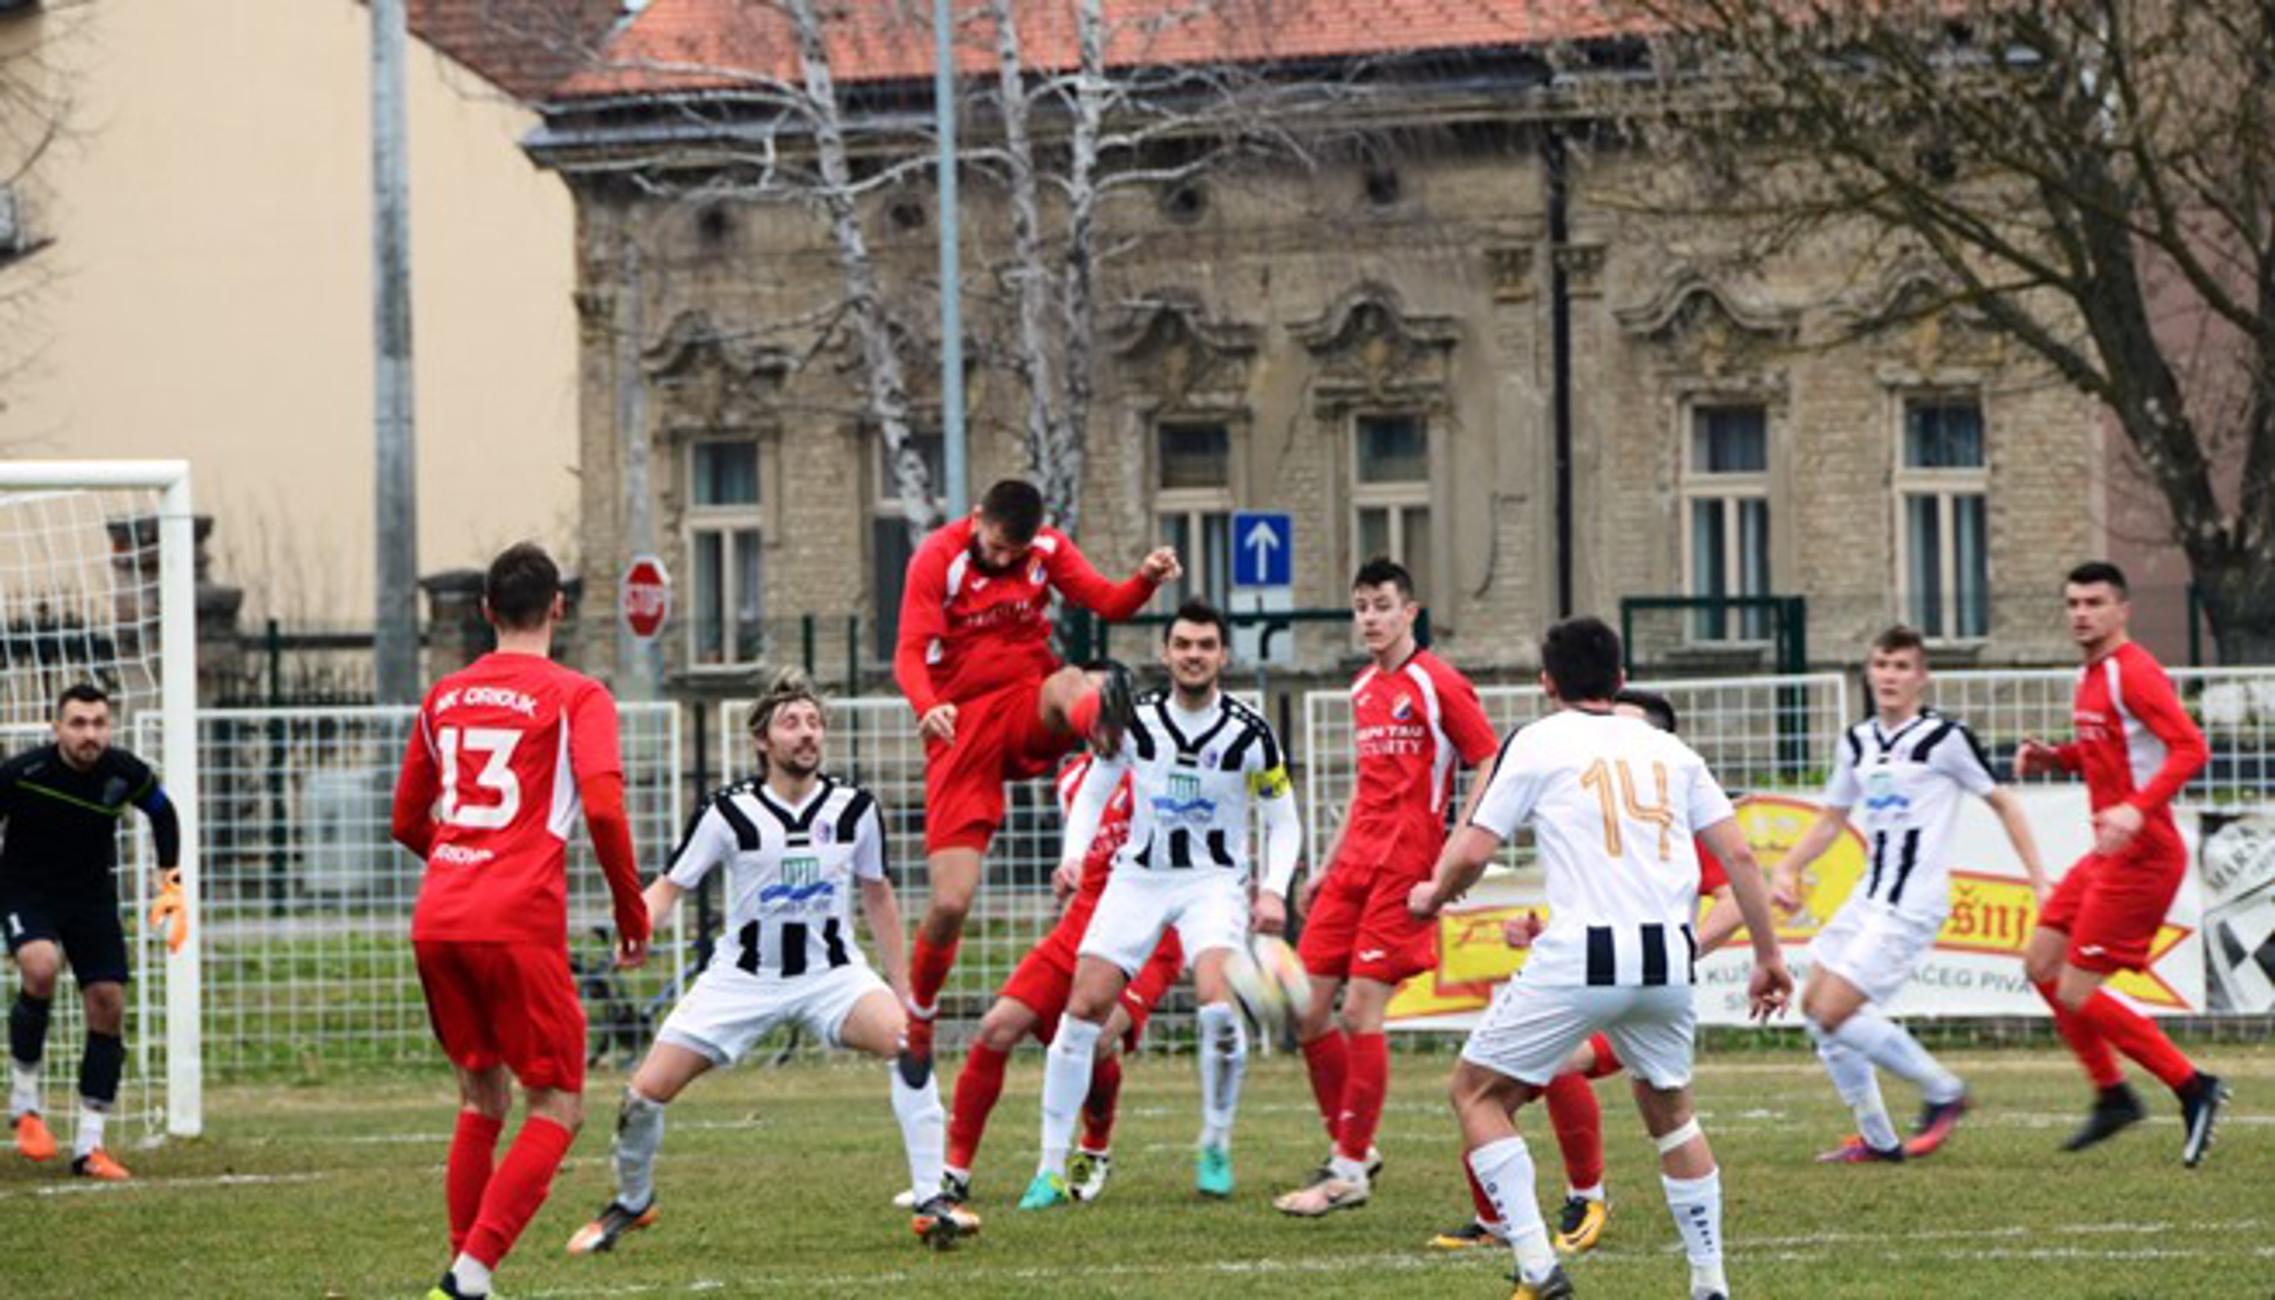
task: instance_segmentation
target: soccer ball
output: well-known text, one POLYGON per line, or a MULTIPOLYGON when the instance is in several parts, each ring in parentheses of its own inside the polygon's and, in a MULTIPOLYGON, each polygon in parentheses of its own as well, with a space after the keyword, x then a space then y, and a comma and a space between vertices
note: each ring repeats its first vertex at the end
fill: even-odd
POLYGON ((1310 993, 1309 979, 1292 947, 1276 936, 1256 935, 1246 949, 1235 949, 1226 963, 1226 980, 1234 997, 1249 1020, 1261 1030, 1276 1036, 1295 1008, 1308 1004, 1310 993))

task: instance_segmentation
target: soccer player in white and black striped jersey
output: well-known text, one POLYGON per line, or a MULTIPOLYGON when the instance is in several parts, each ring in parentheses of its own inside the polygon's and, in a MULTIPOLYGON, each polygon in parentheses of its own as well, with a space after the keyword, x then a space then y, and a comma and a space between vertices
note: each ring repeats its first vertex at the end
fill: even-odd
POLYGON ((1963 794, 1982 796, 1998 815, 2039 899, 2047 897, 2046 876, 2019 800, 1999 785, 1970 730, 1922 705, 1930 680, 1923 637, 1901 624, 1882 632, 1870 646, 1866 675, 1876 712, 1845 731, 1822 800, 1825 810, 1777 865, 1772 897, 1789 912, 1805 898, 1802 874, 1856 819, 1866 842, 1865 879, 1810 945, 1813 959, 1801 1002, 1810 1032, 1838 1093, 1857 1118, 1858 1133, 1818 1158, 1827 1163, 1892 1162, 1933 1153, 1949 1136, 1970 1104, 1964 1083, 1880 1009, 1898 994, 1931 950, 1949 909, 1950 838, 1963 794), (1923 1110, 1909 1142, 1899 1139, 1880 1093, 1875 1066, 1914 1083, 1922 1090, 1923 1110))
POLYGON ((886 869, 882 815, 870 792, 823 775, 826 717, 821 696, 796 673, 784 673, 756 701, 750 725, 761 775, 721 789, 697 815, 666 872, 645 891, 650 916, 663 916, 716 866, 726 868, 727 927, 706 970, 673 1010, 625 1091, 614 1146, 616 1193, 611 1203, 567 1244, 572 1255, 610 1250, 624 1234, 656 1222, 654 1166, 667 1104, 712 1067, 733 1064, 778 1025, 800 1025, 824 1041, 899 1061, 891 1071, 891 1106, 901 1128, 916 1209, 912 1227, 926 1243, 941 1248, 978 1229, 978 1217, 941 1195, 946 1120, 930 1069, 906 1069, 906 951, 898 904, 886 869), (851 932, 850 903, 858 892, 884 975, 872 969, 851 932))
POLYGON ((1560 1300, 1575 1293, 1558 1261, 1535 1196, 1533 1162, 1512 1113, 1548 1086, 1574 1049, 1602 1030, 1632 1074, 1639 1111, 1658 1149, 1668 1203, 1689 1261, 1691 1300, 1725 1300, 1719 1167, 1694 1115, 1689 1086, 1693 1063, 1697 896, 1701 877, 1693 836, 1724 864, 1755 952, 1748 999, 1757 1018, 1781 1011, 1793 986, 1774 935, 1766 886, 1725 794, 1697 754, 1672 735, 1613 710, 1622 663, 1619 636, 1597 618, 1576 618, 1554 625, 1542 642, 1542 682, 1558 710, 1507 737, 1465 824, 1446 845, 1431 880, 1415 886, 1407 906, 1427 918, 1466 892, 1521 824, 1531 824, 1546 876, 1550 916, 1525 965, 1501 989, 1464 1046, 1450 1087, 1471 1170, 1505 1223, 1519 1270, 1515 1300, 1560 1300))
POLYGON ((1194 976, 1204 1125, 1196 1153, 1196 1188, 1205 1196, 1228 1197, 1234 1186, 1228 1146, 1246 1063, 1247 1039, 1225 975, 1226 959, 1247 944, 1255 913, 1248 844, 1251 808, 1259 813, 1265 889, 1283 894, 1296 869, 1302 834, 1281 745, 1262 716, 1222 692, 1220 681, 1230 655, 1225 616, 1204 601, 1190 600, 1180 607, 1165 633, 1163 655, 1173 689, 1143 696, 1117 745, 1095 760, 1068 818, 1061 869, 1079 869, 1112 792, 1127 773, 1133 786, 1129 830, 1081 943, 1072 990, 1048 1055, 1043 1091, 1041 1161, 1019 1208, 1041 1210, 1073 1203, 1066 1172, 1076 1118, 1089 1087, 1094 1048, 1128 981, 1147 963, 1165 931, 1174 926, 1194 976))

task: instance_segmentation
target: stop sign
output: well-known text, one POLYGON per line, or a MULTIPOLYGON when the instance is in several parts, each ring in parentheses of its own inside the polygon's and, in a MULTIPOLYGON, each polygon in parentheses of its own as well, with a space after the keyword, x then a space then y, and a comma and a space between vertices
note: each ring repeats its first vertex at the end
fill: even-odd
POLYGON ((625 622, 633 636, 641 640, 653 639, 660 630, 669 612, 669 577, 660 559, 652 555, 634 557, 622 578, 620 592, 620 605, 625 622))

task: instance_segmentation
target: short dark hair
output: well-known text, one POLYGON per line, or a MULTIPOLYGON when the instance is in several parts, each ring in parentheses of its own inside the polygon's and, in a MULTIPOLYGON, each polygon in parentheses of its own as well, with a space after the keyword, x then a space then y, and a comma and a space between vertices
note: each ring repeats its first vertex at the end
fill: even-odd
POLYGON ((2129 587, 2123 571, 2113 563, 2106 561, 2089 561, 2075 566, 2066 576, 2066 583, 2076 585, 2107 584, 2114 588, 2121 598, 2129 598, 2129 587))
POLYGON ((1642 710, 1651 725, 1665 732, 1674 733, 1678 731, 1678 717, 1671 700, 1659 693, 1632 687, 1622 687, 1612 697, 1614 703, 1628 705, 1642 710))
POLYGON ((68 705, 74 703, 103 705, 108 708, 111 696, 100 687, 90 682, 79 682, 66 687, 57 699, 54 716, 60 719, 68 705))
POLYGON ((1551 627, 1542 642, 1542 666, 1561 701, 1611 700, 1619 687, 1622 668, 1622 647, 1618 634, 1601 620, 1588 615, 1564 620, 1551 627))
MULTIPOLYGON (((811 703, 822 715, 825 728, 827 724, 827 705, 818 688, 802 670, 789 668, 777 672, 753 701, 747 722, 749 733, 754 740, 764 740, 774 717, 784 708, 799 702, 811 703)), ((765 775, 767 762, 762 753, 759 760, 760 774, 765 775)))
POLYGON ((982 516, 1002 528, 1011 542, 1022 544, 1032 541, 1041 528, 1044 515, 1044 504, 1041 492, 1035 485, 1023 479, 1007 478, 996 482, 988 488, 979 505, 982 516))
POLYGON ((1370 558, 1360 566, 1352 581, 1353 590, 1392 583, 1405 601, 1415 600, 1415 586, 1410 572, 1403 566, 1387 556, 1379 555, 1370 558))
POLYGON ((493 560, 485 575, 483 595, 493 621, 501 628, 523 630, 542 626, 562 588, 559 569, 546 551, 536 543, 523 541, 506 549, 493 560))
POLYGON ((1164 626, 1163 638, 1166 643, 1176 622, 1203 623, 1215 626, 1222 644, 1229 646, 1231 639, 1230 624, 1224 613, 1205 599, 1198 597, 1190 597, 1181 603, 1169 623, 1164 626))
POLYGON ((1871 642, 1870 649, 1877 652, 1891 654, 1906 650, 1919 651, 1924 661, 1926 650, 1926 642, 1922 632, 1906 624, 1895 624, 1885 629, 1871 642))

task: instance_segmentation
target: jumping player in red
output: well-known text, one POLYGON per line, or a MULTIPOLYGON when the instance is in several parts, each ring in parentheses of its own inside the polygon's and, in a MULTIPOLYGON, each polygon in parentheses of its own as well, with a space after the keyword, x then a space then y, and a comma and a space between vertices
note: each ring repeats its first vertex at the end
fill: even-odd
POLYGON ((926 841, 929 899, 911 954, 909 1069, 929 1069, 938 993, 953 965, 963 923, 980 880, 983 855, 1005 814, 1004 782, 1043 775, 1086 738, 1117 739, 1135 704, 1128 672, 1114 664, 1098 675, 1059 665, 1049 647, 1051 593, 1055 592, 1113 622, 1139 612, 1159 585, 1183 573, 1173 549, 1152 551, 1133 576, 1117 585, 1098 574, 1068 537, 1043 523, 1043 498, 1031 483, 1009 478, 992 485, 972 514, 930 533, 909 562, 894 664, 896 680, 918 718, 926 749, 926 841))
MULTIPOLYGON (((1552 1243, 1561 1254, 1576 1254, 1596 1246, 1608 1221, 1601 1112, 1592 1081, 1622 1072, 1624 1066, 1605 1034, 1598 1033, 1575 1051, 1545 1090, 1545 1100, 1567 1175, 1567 1195, 1552 1243)), ((1724 946, 1743 924, 1725 869, 1701 841, 1696 842, 1700 871, 1700 897, 1714 900, 1697 930, 1698 953, 1702 956, 1724 946)), ((1496 1208, 1464 1163, 1476 1213, 1469 1222, 1435 1236, 1429 1244, 1439 1249, 1507 1246, 1496 1208)), ((1615 693, 1613 713, 1644 719, 1662 731, 1677 732, 1677 714, 1670 700, 1654 692, 1626 687, 1615 693)), ((1511 947, 1529 947, 1546 926, 1537 912, 1528 912, 1524 917, 1504 922, 1504 937, 1511 947)))
POLYGON ((497 633, 497 649, 432 687, 420 709, 393 798, 393 837, 428 863, 411 926, 419 973, 436 1036, 456 1069, 462 1102, 445 1172, 453 1263, 428 1300, 488 1296, 491 1275, 546 1198, 555 1172, 582 1122, 586 1026, 567 955, 566 843, 581 809, 613 898, 618 965, 632 968, 645 961, 649 928, 626 814, 615 702, 602 684, 548 660, 552 629, 564 613, 558 569, 542 548, 523 542, 498 555, 485 576, 484 611, 497 633), (528 1118, 493 1172, 493 1156, 517 1079, 525 1091, 528 1118))
MULTIPOLYGON (((1455 766, 1473 766, 1495 754, 1499 741, 1468 679, 1415 642, 1412 626, 1419 613, 1411 577, 1402 566, 1379 556, 1359 568, 1352 585, 1354 621, 1373 663, 1355 679, 1351 692, 1357 771, 1353 798, 1324 872, 1307 879, 1308 912, 1297 950, 1312 983, 1312 1001, 1299 1011, 1298 1029, 1313 1092, 1334 1149, 1307 1186, 1279 1197, 1275 1206, 1289 1215, 1316 1217, 1366 1202, 1379 1160, 1372 1146, 1387 1094, 1388 1058, 1383 1012, 1400 981, 1435 965, 1434 923, 1411 916, 1406 899, 1414 885, 1430 878, 1443 844, 1455 766), (1344 992, 1338 1026, 1335 997, 1344 992)), ((1282 901, 1268 889, 1258 890, 1258 929, 1276 929, 1282 901)))
MULTIPOLYGON (((1111 872, 1113 855, 1128 836, 1131 792, 1126 779, 1114 790, 1077 882, 1054 874, 1054 890, 1070 901, 1055 928, 1019 963, 981 1023, 956 1084, 949 1129, 944 1191, 959 1203, 969 1199, 971 1169, 988 1119, 1000 1095, 1009 1053, 1028 1035, 1047 1045, 1055 1034, 1073 985, 1077 950, 1111 872)), ((1137 1045, 1152 1010, 1181 972, 1184 956, 1174 928, 1166 932, 1151 959, 1127 988, 1099 1040, 1079 1148, 1069 1167, 1069 1186, 1076 1199, 1088 1202, 1101 1196, 1112 1170, 1110 1148, 1121 1081, 1121 1053, 1137 1045)), ((1069 810, 1091 763, 1085 754, 1063 766, 1057 781, 1061 811, 1069 810)))
POLYGON ((2145 1117, 2142 1103, 2124 1079, 2112 1046, 2157 1076, 2179 1098, 2184 1126, 2182 1162, 2193 1168, 2204 1158, 2228 1090, 2220 1079, 2198 1069, 2149 1018, 2124 1005, 2099 986, 2116 971, 2148 969, 2153 940, 2187 871, 2187 854, 2169 803, 2209 758, 2205 738, 2184 709, 2160 663, 2128 637, 2129 595, 2123 572, 2110 563, 2090 562, 2071 570, 2064 590, 2069 629, 2085 660, 2073 702, 2076 740, 2057 746, 2026 737, 2013 762, 2018 778, 2059 771, 2084 775, 2093 812, 2096 846, 2057 883, 2025 951, 2026 972, 2054 1012, 2057 1027, 2100 1093, 2086 1121, 2062 1148, 2072 1152, 2095 1145, 2145 1117))

